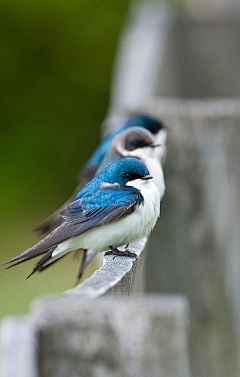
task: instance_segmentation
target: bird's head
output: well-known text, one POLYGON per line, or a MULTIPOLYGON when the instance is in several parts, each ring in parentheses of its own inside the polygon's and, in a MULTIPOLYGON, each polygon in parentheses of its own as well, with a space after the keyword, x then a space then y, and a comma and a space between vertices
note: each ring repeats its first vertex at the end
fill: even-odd
POLYGON ((162 121, 151 116, 143 114, 141 114, 130 118, 125 124, 126 128, 135 127, 142 127, 146 129, 152 133, 154 135, 158 134, 161 130, 166 130, 166 127, 162 121))
POLYGON ((148 170, 144 163, 139 160, 135 158, 124 158, 113 163, 104 169, 99 175, 103 183, 108 183, 112 184, 116 183, 122 186, 124 186, 128 184, 131 185, 131 182, 137 180, 146 181, 152 178, 150 175, 148 170))
POLYGON ((167 136, 168 130, 168 126, 162 121, 151 116, 144 114, 140 114, 130 118, 125 124, 125 128, 140 127, 144 128, 144 129, 149 131, 153 135, 155 143, 159 144, 163 147, 157 149, 155 154, 153 155, 156 157, 163 162, 164 162, 166 153, 166 147, 165 147, 167 136))
POLYGON ((112 145, 112 149, 124 157, 135 157, 140 158, 144 156, 153 157, 155 156, 155 151, 154 153, 156 147, 160 147, 160 144, 156 143, 152 134, 147 130, 140 127, 133 127, 126 130, 121 133, 114 138, 112 145))

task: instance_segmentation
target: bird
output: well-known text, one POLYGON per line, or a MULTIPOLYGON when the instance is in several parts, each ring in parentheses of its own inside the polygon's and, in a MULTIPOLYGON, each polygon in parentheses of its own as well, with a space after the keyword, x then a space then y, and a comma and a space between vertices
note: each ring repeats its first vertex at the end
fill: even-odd
POLYGON ((77 176, 84 180, 90 172, 94 171, 96 172, 99 166, 103 160, 109 148, 114 137, 129 128, 134 127, 141 127, 147 130, 153 134, 156 142, 165 145, 167 134, 167 126, 161 121, 149 115, 140 114, 130 118, 122 125, 117 128, 106 137, 104 139, 97 148, 82 169, 79 172, 77 176))
POLYGON ((64 204, 45 220, 35 229, 35 232, 39 237, 47 234, 61 224, 61 218, 60 214, 61 210, 73 200, 81 188, 94 177, 105 157, 109 149, 114 138, 119 134, 126 130, 136 126, 148 130, 153 135, 155 142, 161 144, 162 148, 158 150, 160 160, 164 160, 166 152, 165 146, 167 134, 167 126, 162 121, 158 120, 151 116, 142 114, 131 117, 127 122, 126 122, 111 133, 102 141, 90 158, 77 175, 78 185, 69 199, 64 204))
POLYGON ((145 164, 153 178, 154 182, 158 188, 160 193, 160 200, 164 196, 165 190, 165 184, 164 175, 162 167, 161 161, 158 156, 165 152, 160 151, 165 148, 165 146, 155 142, 154 137, 149 131, 141 127, 132 127, 122 132, 115 137, 112 142, 108 152, 99 167, 98 172, 111 163, 120 159, 128 157, 134 157, 139 159, 145 164))
POLYGON ((140 239, 151 232, 155 225, 160 214, 160 194, 145 164, 138 159, 130 157, 115 161, 100 172, 80 190, 77 196, 61 213, 63 223, 35 245, 3 264, 13 263, 9 268, 41 255, 39 260, 28 277, 39 271, 43 270, 71 251, 79 249, 84 249, 84 256, 77 277, 78 283, 84 270, 97 253, 105 251, 112 254, 130 257, 136 257, 136 255, 127 250, 123 252, 118 249, 121 245, 127 245, 140 239))

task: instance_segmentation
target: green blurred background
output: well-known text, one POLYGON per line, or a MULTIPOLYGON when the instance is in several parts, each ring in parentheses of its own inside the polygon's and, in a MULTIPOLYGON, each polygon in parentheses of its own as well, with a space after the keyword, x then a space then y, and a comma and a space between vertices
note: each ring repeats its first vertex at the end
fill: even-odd
MULTIPOLYGON (((31 246, 37 239, 31 231, 67 198, 75 186, 75 174, 96 146, 100 135, 100 126, 107 109, 112 66, 118 37, 128 8, 128 0, 81 0, 65 1, 43 0, 39 1, 27 0, 0 0, 0 48, 1 52, 0 67, 1 98, 0 103, 1 131, 1 253, 0 260, 4 261, 31 246)), ((0 316, 26 312, 32 299, 39 295, 60 292, 73 286, 78 266, 70 254, 54 268, 25 280, 35 262, 29 262, 8 271, 0 269, 0 293, 1 299, 0 316)))

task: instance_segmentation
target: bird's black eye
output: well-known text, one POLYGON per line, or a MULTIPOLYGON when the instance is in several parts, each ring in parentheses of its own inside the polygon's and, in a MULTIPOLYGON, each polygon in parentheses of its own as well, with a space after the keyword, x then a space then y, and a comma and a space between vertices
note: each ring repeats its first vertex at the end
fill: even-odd
POLYGON ((132 142, 131 143, 134 148, 138 148, 140 145, 139 141, 137 140, 132 140, 132 142))
POLYGON ((139 174, 135 173, 126 173, 125 172, 124 177, 130 181, 133 180, 142 178, 141 177, 139 174))
POLYGON ((138 140, 134 139, 136 140, 132 140, 131 144, 134 149, 141 148, 145 148, 143 147, 149 146, 150 142, 148 142, 145 140, 138 140))

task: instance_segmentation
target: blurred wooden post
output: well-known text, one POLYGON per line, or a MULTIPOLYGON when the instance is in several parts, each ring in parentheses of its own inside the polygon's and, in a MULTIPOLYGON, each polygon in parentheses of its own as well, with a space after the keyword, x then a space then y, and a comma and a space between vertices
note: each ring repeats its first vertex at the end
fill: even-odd
POLYGON ((142 377, 146 376, 157 377, 189 377, 187 345, 187 333, 188 317, 187 306, 182 297, 156 297, 129 298, 111 297, 94 301, 72 300, 58 300, 41 303, 34 312, 39 319, 39 335, 40 339, 39 354, 40 376, 45 377, 63 377, 67 376, 76 377, 80 376, 85 377, 142 377))
POLYGON ((237 361, 237 353, 239 349, 239 322, 238 318, 240 301, 239 287, 240 281, 239 263, 240 255, 239 249, 240 243, 240 206, 239 202, 240 194, 239 184, 240 180, 239 168, 240 164, 240 102, 236 103, 230 101, 198 103, 169 101, 168 111, 164 110, 164 104, 158 103, 157 113, 172 125, 172 131, 169 135, 168 150, 168 159, 166 165, 167 194, 162 206, 162 217, 149 242, 149 252, 147 281, 149 291, 174 292, 183 292, 190 300, 192 324, 190 343, 191 359, 193 376, 238 376, 237 361))
POLYGON ((157 9, 157 1, 143 1, 138 11, 137 26, 132 26, 121 45, 120 57, 118 69, 123 75, 115 75, 114 90, 121 93, 120 97, 114 97, 114 108, 119 110, 118 119, 129 113, 138 112, 147 112, 166 121, 170 126, 166 172, 167 193, 162 205, 162 215, 158 226, 150 240, 147 262, 147 287, 149 291, 186 293, 190 300, 192 318, 190 352, 193 377, 213 377, 238 376, 240 368, 240 324, 239 320, 240 304, 240 264, 239 187, 240 183, 239 168, 240 153, 239 148, 240 131, 239 127, 240 101, 234 98, 240 95, 240 72, 239 57, 240 15, 239 2, 219 0, 206 2, 196 1, 187 4, 188 13, 180 15, 169 12, 165 9, 157 9), (146 60, 143 34, 134 32, 140 29, 145 33, 151 47, 148 51, 148 67, 144 70, 143 65, 146 60), (151 76, 146 86, 144 79, 151 76), (131 75, 134 71, 134 84, 131 75), (134 46, 129 44, 134 40, 134 46))
POLYGON ((197 18, 201 18, 205 19, 213 15, 218 15, 218 16, 226 14, 233 14, 240 11, 240 2, 237 0, 186 0, 185 5, 188 10, 193 16, 197 18))
POLYGON ((131 250, 138 255, 138 259, 106 256, 102 267, 94 273, 91 277, 75 288, 68 291, 62 296, 47 300, 41 299, 34 303, 33 308, 29 315, 20 318, 10 317, 3 320, 1 326, 1 352, 0 371, 1 377, 60 377, 70 376, 97 377, 126 377, 139 377, 148 375, 152 377, 189 377, 188 345, 189 323, 188 303, 184 297, 175 295, 169 296, 138 297, 124 298, 119 296, 128 296, 136 292, 142 292, 143 282, 144 249, 147 239, 145 238, 131 245, 131 250), (106 295, 110 297, 105 299, 101 298, 106 295))

